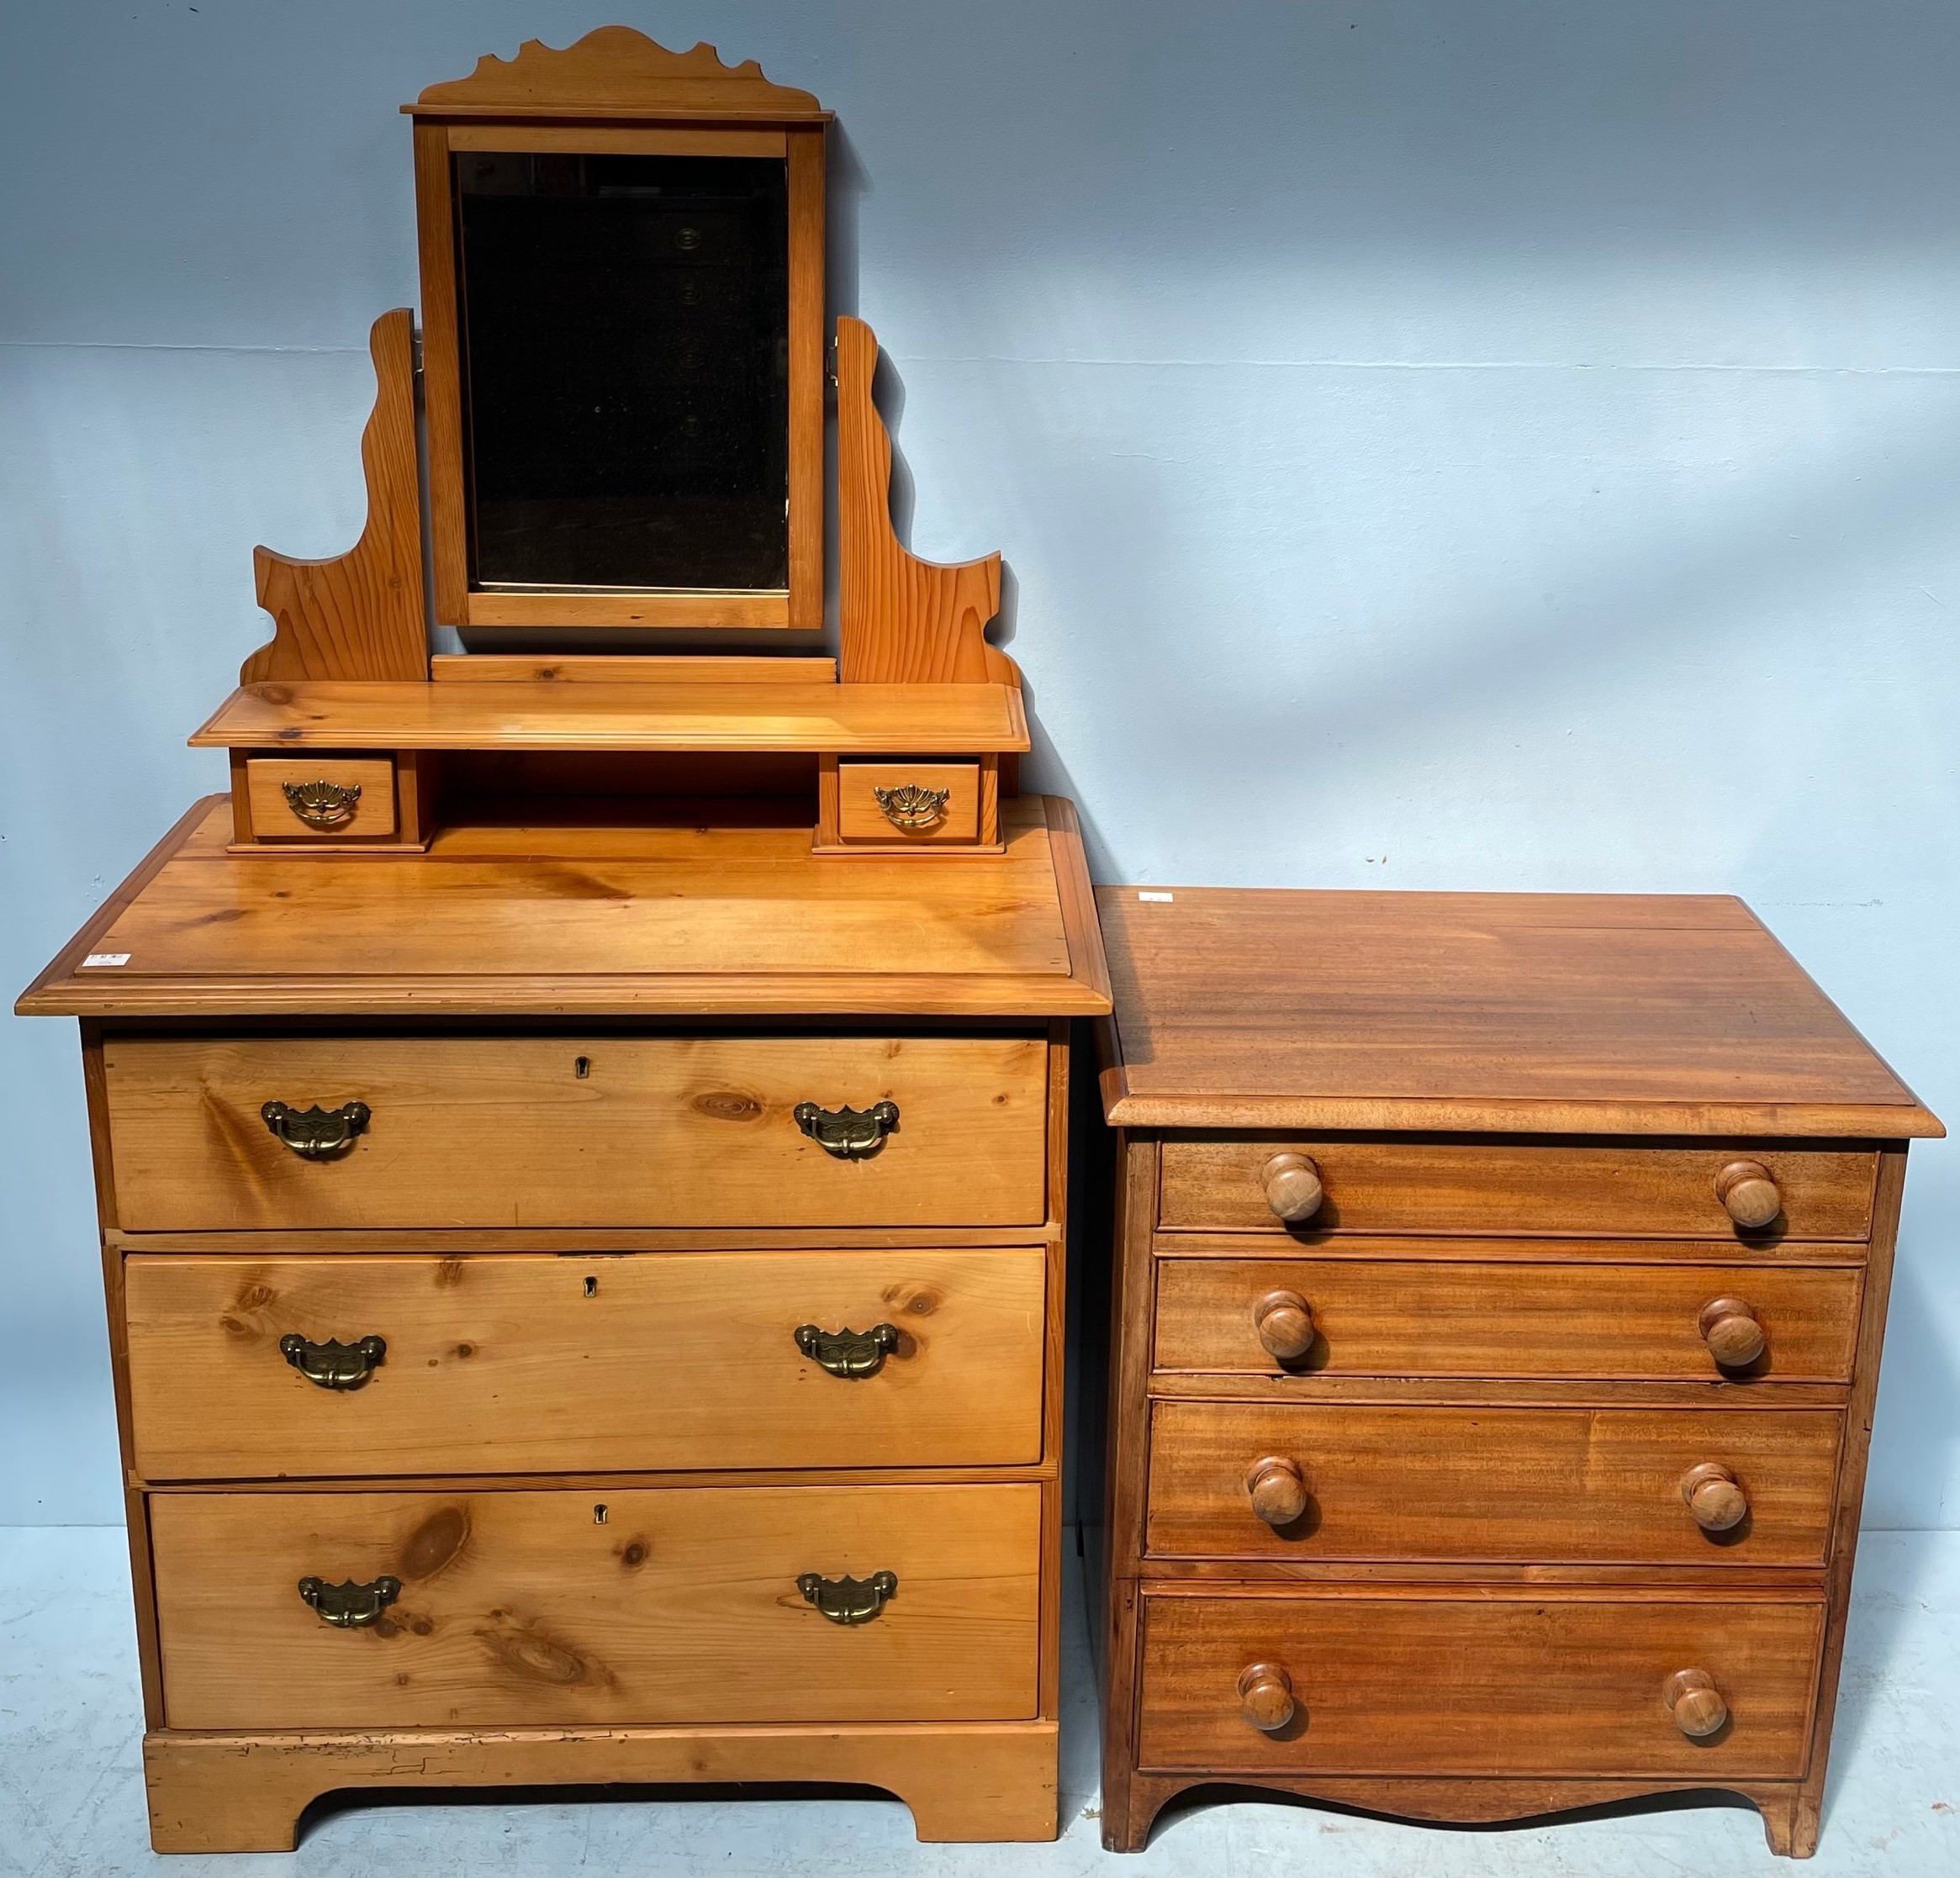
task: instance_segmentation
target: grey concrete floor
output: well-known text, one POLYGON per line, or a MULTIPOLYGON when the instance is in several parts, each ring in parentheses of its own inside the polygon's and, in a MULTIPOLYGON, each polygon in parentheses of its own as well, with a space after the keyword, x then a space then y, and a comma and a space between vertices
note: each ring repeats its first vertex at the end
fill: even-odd
POLYGON ((1371 1878, 1698 1878, 1756 1872, 1837 1878, 1871 1874, 1960 1878, 1960 1533, 1868 1533, 1862 1543, 1823 1840, 1817 1860, 1801 1868, 1771 1858, 1755 1812, 1735 1803, 1641 1809, 1498 1830, 1419 1828, 1296 1804, 1202 1804, 1165 1816, 1145 1854, 1120 1860, 1099 1848, 1096 1721, 1078 1575, 1070 1586, 1062 1777, 1064 1837, 1056 1846, 919 1846, 905 1807, 886 1798, 647 1797, 348 1806, 313 1818, 295 1854, 157 1859, 147 1849, 140 1759, 140 1712, 125 1557, 119 1529, 0 1527, 0 1872, 16 1878, 108 1878, 138 1873, 192 1878, 266 1872, 349 1878, 609 1871, 657 1877, 774 1873, 793 1878, 891 1872, 927 1878, 1100 1872, 1103 1878, 1230 1878, 1309 1870, 1371 1878))

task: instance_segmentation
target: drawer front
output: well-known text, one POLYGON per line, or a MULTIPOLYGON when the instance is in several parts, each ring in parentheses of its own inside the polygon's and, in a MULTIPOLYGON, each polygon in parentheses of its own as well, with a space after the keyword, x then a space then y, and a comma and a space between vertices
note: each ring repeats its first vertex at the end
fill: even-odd
POLYGON ((1263 1169, 1277 1153, 1305 1154, 1318 1166, 1324 1197, 1318 1211, 1299 1231, 1323 1232, 1678 1235, 1734 1240, 1738 1232, 1716 1191, 1716 1175, 1738 1160, 1753 1160, 1770 1168, 1783 1200, 1783 1214, 1767 1233, 1743 1237, 1862 1240, 1868 1235, 1877 1163, 1875 1151, 1723 1147, 1553 1146, 1416 1141, 1267 1140, 1168 1139, 1162 1147, 1160 1218, 1164 1227, 1286 1231, 1266 1199, 1263 1169))
POLYGON ((1802 1775, 1824 1616, 1820 1602, 1547 1597, 1542 1591, 1461 1597, 1415 1596, 1154 1596, 1146 1600, 1138 1759, 1145 1770, 1296 1775, 1630 1775, 1704 1778, 1714 1786, 1741 1778, 1784 1779, 1802 1775), (1727 1725, 1698 1740, 1683 1734, 1664 1695, 1669 1679, 1683 1670, 1701 1670, 1729 1709, 1727 1725), (1270 1733, 1247 1720, 1239 1687, 1244 1671, 1261 1664, 1282 1671, 1296 1706, 1292 1717, 1270 1733))
POLYGON ((1699 1329, 1704 1306, 1728 1298, 1748 1306, 1762 1328, 1765 1352, 1741 1374, 1752 1379, 1846 1382, 1851 1375, 1862 1279, 1855 1267, 1332 1258, 1244 1259, 1163 1258, 1158 1261, 1154 1364, 1160 1371, 1435 1377, 1712 1379, 1724 1376, 1699 1329), (1261 1326, 1286 1350, 1309 1325, 1313 1341, 1300 1356, 1281 1362, 1261 1343, 1261 1326))
POLYGON ((398 827, 394 763, 390 758, 252 758, 246 762, 246 786, 254 833, 258 839, 337 841, 394 836, 398 827))
POLYGON ((1035 1250, 689 1253, 581 1258, 523 1255, 277 1258, 132 1256, 124 1270, 135 1464, 148 1480, 404 1474, 1034 1464, 1040 1459, 1045 1255, 1035 1250))
POLYGON ((597 1037, 112 1039, 104 1045, 105 1085, 120 1222, 128 1230, 457 1227, 1037 1225, 1045 1217, 1046 1042, 1020 1037, 597 1037), (832 1153, 796 1117, 802 1104, 816 1105, 811 1127, 876 1135, 880 1103, 892 1105, 895 1124, 865 1153, 832 1153), (316 1105, 346 1144, 314 1158, 289 1145, 316 1105), (283 1140, 262 1116, 268 1101, 293 1110, 283 1140), (352 1133, 341 1120, 351 1103, 366 1110, 352 1133))
POLYGON ((1040 1487, 1021 1485, 711 1488, 573 1492, 156 1494, 151 1516, 166 1721, 176 1728, 256 1728, 860 1722, 1028 1718, 1036 1710, 1040 1487), (386 1575, 399 1591, 367 1627, 336 1628, 302 1600, 301 1580, 372 1585, 386 1575), (868 1584, 890 1572, 896 1585, 868 1622, 829 1620, 799 1589, 810 1573, 868 1584))
MULTIPOLYGON (((1815 1566, 1825 1559, 1842 1417, 1839 1410, 1715 1410, 1319 1406, 1160 1402, 1153 1410, 1147 1543, 1152 1555, 1200 1558, 1815 1566), (1713 1535, 1698 1524, 1682 1494, 1683 1476, 1704 1463, 1728 1468, 1748 1500, 1741 1523, 1713 1535), (1271 1527, 1255 1511, 1248 1476, 1269 1458, 1294 1469, 1305 1491, 1304 1511, 1285 1525, 1271 1527)), ((1284 1501, 1283 1482, 1268 1480, 1268 1505, 1284 1501)))
POLYGON ((839 833, 845 841, 894 845, 972 844, 980 837, 980 767, 977 763, 894 762, 842 762, 839 767, 839 833))

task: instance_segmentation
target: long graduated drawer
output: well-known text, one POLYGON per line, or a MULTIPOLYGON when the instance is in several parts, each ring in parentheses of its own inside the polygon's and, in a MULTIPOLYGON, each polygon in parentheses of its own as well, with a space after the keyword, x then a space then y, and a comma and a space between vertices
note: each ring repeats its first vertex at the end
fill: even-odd
POLYGON ((1040 1486, 1034 1484, 411 1493, 158 1493, 149 1506, 165 1706, 170 1727, 195 1729, 1001 1720, 1037 1712, 1040 1486))
POLYGON ((1295 1560, 1509 1561, 1563 1564, 1818 1566, 1824 1561, 1831 1520, 1842 1413, 1836 1409, 1528 1407, 1159 1402, 1153 1407, 1146 1543, 1151 1555, 1295 1560), (1747 1500, 1741 1522, 1712 1533, 1696 1522, 1683 1488, 1693 1469, 1725 1467, 1747 1500), (1276 1527, 1256 1508, 1285 1500, 1289 1479, 1304 1511, 1276 1527))
POLYGON ((1716 1787, 1741 1778, 1794 1778, 1803 1775, 1824 1618, 1822 1601, 1678 1594, 1561 1593, 1545 1587, 1487 1588, 1474 1597, 1346 1586, 1337 1595, 1151 1596, 1145 1601, 1138 1756, 1142 1768, 1234 1774, 1647 1775, 1698 1778, 1716 1787), (1717 1731, 1691 1738, 1667 1705, 1671 1679, 1698 1670, 1729 1713, 1717 1731))
POLYGON ((131 1231, 306 1228, 1038 1225, 1045 1216, 1047 1042, 1027 1037, 404 1037, 108 1039, 103 1052, 105 1097, 120 1224, 131 1231))
POLYGON ((1271 1210, 1263 1172, 1275 1154, 1297 1152, 1317 1167, 1324 1198, 1302 1232, 1434 1232, 1694 1236, 1735 1242, 1739 1233, 1717 1192, 1717 1176, 1735 1163, 1751 1160, 1767 1168, 1783 1202, 1780 1217, 1757 1238, 1863 1240, 1870 1232, 1878 1157, 1871 1149, 1791 1148, 1748 1142, 1660 1146, 1611 1142, 1565 1143, 1418 1140, 1168 1138, 1162 1146, 1160 1221, 1166 1228, 1287 1230, 1271 1210))
POLYGON ((135 1464, 151 1480, 446 1473, 1033 1464, 1041 1458, 1045 1253, 1019 1250, 663 1253, 619 1256, 130 1256, 124 1275, 135 1464))
POLYGON ((1862 1279, 1861 1264, 1617 1262, 1563 1242, 1556 1257, 1525 1256, 1525 1243, 1471 1249, 1455 1241, 1449 1258, 1158 1258, 1154 1367, 1162 1372, 1396 1377, 1589 1379, 1846 1382, 1852 1371, 1862 1279), (1740 1371, 1723 1368, 1709 1342, 1704 1323, 1736 1314, 1736 1305, 1760 1327, 1763 1352, 1740 1371))

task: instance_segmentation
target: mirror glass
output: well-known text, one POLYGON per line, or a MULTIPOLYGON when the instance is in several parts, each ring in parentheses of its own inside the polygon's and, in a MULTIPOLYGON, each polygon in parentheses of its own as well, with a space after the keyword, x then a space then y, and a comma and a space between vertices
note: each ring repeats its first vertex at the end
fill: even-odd
POLYGON ((786 165, 774 158, 464 151, 453 156, 471 583, 483 589, 782 589, 787 586, 788 323, 786 165))

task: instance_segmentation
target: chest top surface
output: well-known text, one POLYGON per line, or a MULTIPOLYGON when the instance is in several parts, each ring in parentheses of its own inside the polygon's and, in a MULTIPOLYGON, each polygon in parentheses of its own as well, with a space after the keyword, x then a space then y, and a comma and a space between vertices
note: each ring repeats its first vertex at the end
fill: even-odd
POLYGON ((1733 897, 1390 893, 1125 887, 1096 890, 1116 1010, 1104 1032, 1103 1105, 1112 1123, 1143 1127, 1487 1130, 1594 1133, 1747 1133, 1905 1137, 1941 1135, 1942 1126, 1743 903, 1733 897))
POLYGON ((807 827, 759 821, 755 826, 478 824, 445 831, 413 865, 227 854, 228 812, 215 800, 195 807, 21 998, 22 1014, 148 1016, 739 1014, 1034 1017, 1098 1015, 1107 1010, 1107 984, 1077 826, 1066 802, 1030 795, 1002 804, 1006 852, 984 867, 874 855, 831 863, 811 855, 807 827))

